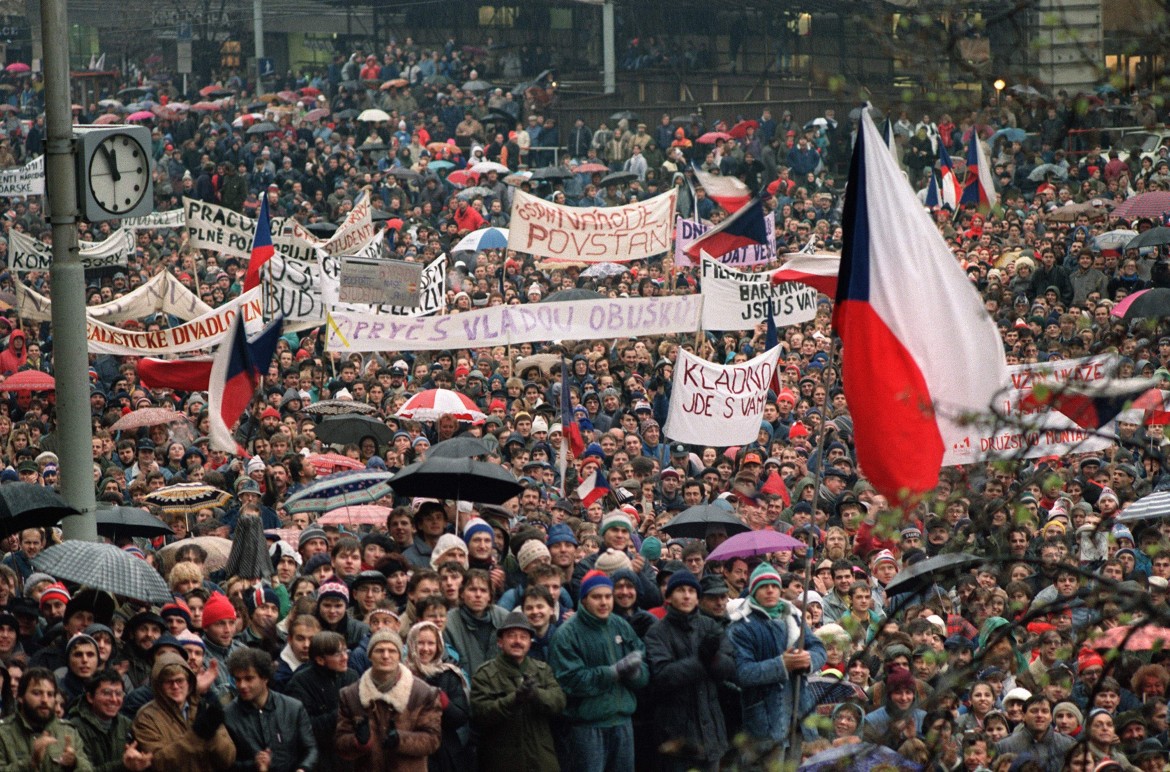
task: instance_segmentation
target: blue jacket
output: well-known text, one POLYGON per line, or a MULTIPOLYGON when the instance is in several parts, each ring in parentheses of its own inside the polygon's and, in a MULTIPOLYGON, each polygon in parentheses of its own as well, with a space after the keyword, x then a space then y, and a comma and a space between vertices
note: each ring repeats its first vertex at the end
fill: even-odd
MULTIPOLYGON (((753 737, 771 739, 786 748, 789 743, 794 696, 791 678, 780 656, 796 643, 798 619, 785 609, 775 621, 753 608, 743 617, 732 622, 727 631, 735 654, 737 679, 741 692, 743 730, 753 737)), ((805 624, 804 629, 804 648, 811 656, 811 672, 819 672, 827 659, 823 644, 805 624)), ((808 689, 802 689, 800 696, 800 713, 805 716, 816 708, 813 696, 808 689)), ((804 727, 805 739, 815 739, 815 731, 804 727)))

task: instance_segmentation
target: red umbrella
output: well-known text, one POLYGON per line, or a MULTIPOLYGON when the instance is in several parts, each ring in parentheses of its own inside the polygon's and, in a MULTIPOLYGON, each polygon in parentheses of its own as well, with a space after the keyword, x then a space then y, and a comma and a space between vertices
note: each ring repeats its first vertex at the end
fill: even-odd
POLYGON ((46 373, 36 370, 20 371, 5 379, 0 386, 0 391, 24 392, 51 391, 55 390, 55 381, 53 377, 46 373))
POLYGON ((28 64, 21 62, 15 62, 6 66, 5 71, 11 73, 27 73, 32 70, 28 64))
POLYGON ((220 110, 221 106, 213 102, 203 101, 195 103, 191 107, 191 109, 198 112, 207 112, 220 110))
POLYGON ((606 166, 600 163, 592 162, 587 162, 574 167, 573 168, 573 173, 607 173, 611 170, 606 166))
POLYGON ((742 121, 731 128, 729 132, 730 136, 737 139, 743 139, 746 135, 748 129, 758 129, 760 124, 755 120, 745 120, 747 121, 742 121))
POLYGON ((1157 191, 1133 196, 1127 199, 1119 205, 1110 213, 1110 217, 1130 220, 1142 217, 1149 217, 1156 218, 1170 212, 1170 192, 1157 191))
POLYGON ((316 520, 317 524, 326 525, 385 525, 387 517, 391 511, 391 507, 370 504, 366 505, 353 505, 332 510, 316 520))
POLYGON ((466 170, 456 170, 447 175, 447 181, 454 185, 466 186, 475 182, 478 176, 476 173, 466 170))
POLYGON ((458 420, 471 421, 482 419, 486 417, 471 399, 460 393, 445 389, 428 389, 410 398, 397 413, 398 416, 422 421, 433 421, 446 414, 454 415, 458 420))
POLYGON ((292 91, 286 90, 277 93, 277 96, 283 101, 287 103, 294 103, 299 99, 298 94, 292 91))
POLYGON ((153 120, 156 116, 148 110, 143 110, 130 114, 127 119, 129 121, 146 121, 153 120))
POLYGON ((113 113, 107 113, 97 117, 94 121, 94 125, 108 125, 120 123, 122 119, 120 115, 113 113))
POLYGON ((221 86, 215 85, 210 85, 200 89, 199 94, 204 97, 209 98, 215 98, 219 97, 230 96, 234 94, 234 92, 221 86))
POLYGON ((309 96, 314 97, 321 95, 321 91, 315 87, 307 86, 300 89, 300 93, 305 96, 309 96))
POLYGON ((1170 649, 1170 628, 1147 625, 1143 625, 1135 629, 1131 626, 1121 626, 1112 628, 1103 635, 1090 641, 1092 647, 1097 650, 1123 649, 1129 651, 1144 651, 1170 649))
POLYGON ((708 132, 700 136, 697 141, 702 144, 715 144, 717 140, 724 140, 731 139, 733 136, 727 133, 715 131, 716 132, 708 132))
POLYGON ((312 454, 306 458, 306 462, 312 465, 320 475, 327 475, 336 472, 349 469, 363 469, 367 466, 362 462, 336 453, 312 454))
POLYGON ((304 117, 305 121, 313 122, 318 121, 330 115, 330 109, 323 107, 311 110, 306 113, 304 117))

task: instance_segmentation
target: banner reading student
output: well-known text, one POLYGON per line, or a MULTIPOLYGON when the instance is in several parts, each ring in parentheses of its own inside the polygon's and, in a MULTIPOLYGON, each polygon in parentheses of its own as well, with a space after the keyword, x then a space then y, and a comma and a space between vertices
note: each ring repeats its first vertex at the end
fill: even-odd
POLYGON ((744 364, 720 365, 705 361, 680 349, 675 368, 668 417, 663 432, 670 440, 686 443, 708 444, 717 436, 721 445, 740 445, 755 441, 759 433, 762 414, 780 351, 778 345, 744 364))
POLYGON ((646 200, 618 207, 573 207, 558 205, 517 190, 513 202, 509 227, 508 248, 542 257, 583 262, 621 262, 647 258, 670 250, 672 229, 677 193, 673 190, 646 200))

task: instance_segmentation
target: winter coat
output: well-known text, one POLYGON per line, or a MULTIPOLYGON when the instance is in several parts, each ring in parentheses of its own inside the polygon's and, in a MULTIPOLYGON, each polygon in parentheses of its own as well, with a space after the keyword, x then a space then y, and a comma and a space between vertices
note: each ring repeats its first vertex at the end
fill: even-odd
POLYGON ((69 720, 84 744, 85 752, 92 765, 95 772, 123 772, 122 757, 130 737, 132 720, 128 717, 119 713, 107 726, 99 721, 87 704, 79 704, 69 715, 69 720))
POLYGON ((665 617, 653 626, 644 638, 650 671, 649 694, 659 741, 683 740, 702 749, 702 758, 709 762, 717 761, 729 747, 723 713, 719 706, 718 683, 734 679, 736 667, 730 643, 723 634, 723 627, 715 620, 696 611, 686 615, 669 608, 665 617), (713 660, 701 661, 699 657, 699 643, 709 636, 718 638, 721 643, 713 660))
POLYGON ((463 772, 473 767, 474 756, 470 748, 471 735, 468 726, 471 719, 471 710, 464 679, 459 672, 449 669, 444 669, 433 675, 422 678, 425 682, 447 695, 447 705, 442 712, 440 749, 430 757, 428 762, 429 772, 463 772))
POLYGON ((262 750, 270 749, 271 755, 270 772, 294 772, 298 769, 316 769, 318 752, 308 713, 300 700, 270 690, 267 703, 259 710, 250 702, 235 700, 225 710, 224 724, 235 744, 240 763, 246 764, 262 750))
POLYGON ((536 770, 555 772, 559 769, 549 718, 563 711, 566 705, 566 697, 549 666, 528 656, 519 665, 501 653, 478 670, 472 680, 471 689, 472 722, 481 732, 478 751, 480 772, 510 772, 514 770, 536 770), (518 704, 514 696, 524 676, 530 676, 536 682, 536 696, 530 703, 518 704))
POLYGON ((1012 734, 996 743, 995 749, 998 756, 1007 753, 1021 755, 1026 754, 1048 772, 1058 772, 1063 769, 1064 754, 1076 743, 1075 738, 1057 733, 1051 726, 1038 742, 1022 723, 1012 734))
POLYGON ((23 714, 19 712, 0 721, 0 769, 4 772, 47 772, 61 768, 51 760, 64 751, 64 741, 69 738, 76 757, 76 764, 71 772, 93 772, 93 767, 87 755, 80 736, 72 726, 54 717, 43 729, 35 729, 29 725, 23 714), (58 740, 44 754, 40 765, 34 768, 31 762, 35 740, 46 732, 58 740))
MULTIPOLYGON (((775 621, 759 610, 748 607, 748 612, 729 626, 728 635, 735 654, 737 680, 742 690, 741 698, 743 730, 753 737, 771 739, 784 747, 788 746, 794 699, 792 679, 781 658, 784 652, 794 646, 800 633, 799 623, 794 615, 783 609, 775 621)), ((818 672, 827 660, 823 644, 805 624, 804 629, 804 647, 811 657, 811 672, 818 672)), ((811 690, 802 689, 799 709, 803 715, 815 708, 811 690)))
POLYGON ((305 706, 318 749, 318 763, 316 772, 333 772, 344 768, 337 757, 335 745, 335 738, 338 721, 339 697, 340 690, 357 682, 358 674, 348 669, 341 674, 314 663, 299 668, 286 684, 286 693, 299 701, 305 706))
POLYGON ((645 687, 649 680, 649 667, 644 660, 637 675, 627 681, 620 680, 613 666, 621 658, 635 651, 645 653, 645 646, 627 622, 613 613, 603 621, 582 607, 571 619, 559 628, 553 638, 549 662, 568 700, 565 715, 571 722, 601 728, 621 725, 633 715, 637 703, 635 691, 645 687))
POLYGON ((462 607, 453 609, 448 612, 447 623, 443 634, 446 642, 456 650, 459 656, 459 663, 469 679, 481 665, 492 658, 497 652, 497 630, 503 624, 508 612, 499 606, 493 605, 486 610, 486 618, 477 621, 462 607))
POLYGON ((427 757, 440 748, 442 712, 438 690, 417 678, 404 666, 400 665, 397 683, 388 691, 382 693, 373 682, 372 671, 368 671, 355 683, 341 690, 336 738, 337 753, 342 759, 353 761, 351 772, 427 772, 427 757), (354 732, 362 720, 370 723, 370 740, 365 744, 360 744, 354 732), (392 750, 384 749, 383 741, 390 728, 397 729, 400 743, 392 750))
POLYGON ((226 728, 220 725, 210 740, 204 740, 191 729, 197 715, 200 701, 196 693, 196 678, 184 659, 175 654, 164 652, 156 660, 151 676, 151 683, 156 697, 140 710, 133 722, 132 731, 140 751, 153 753, 153 769, 169 772, 217 772, 229 769, 236 760, 236 749, 226 728), (164 696, 160 676, 165 665, 182 665, 188 674, 192 695, 185 715, 181 707, 164 696))

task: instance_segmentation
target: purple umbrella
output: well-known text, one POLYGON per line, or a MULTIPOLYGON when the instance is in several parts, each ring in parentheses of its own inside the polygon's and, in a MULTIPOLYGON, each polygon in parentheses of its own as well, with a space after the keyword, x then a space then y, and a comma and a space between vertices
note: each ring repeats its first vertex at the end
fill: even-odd
POLYGON ((805 543, 786 534, 768 530, 758 530, 745 532, 731 536, 710 553, 708 560, 722 561, 734 558, 749 558, 779 551, 807 549, 805 543))

